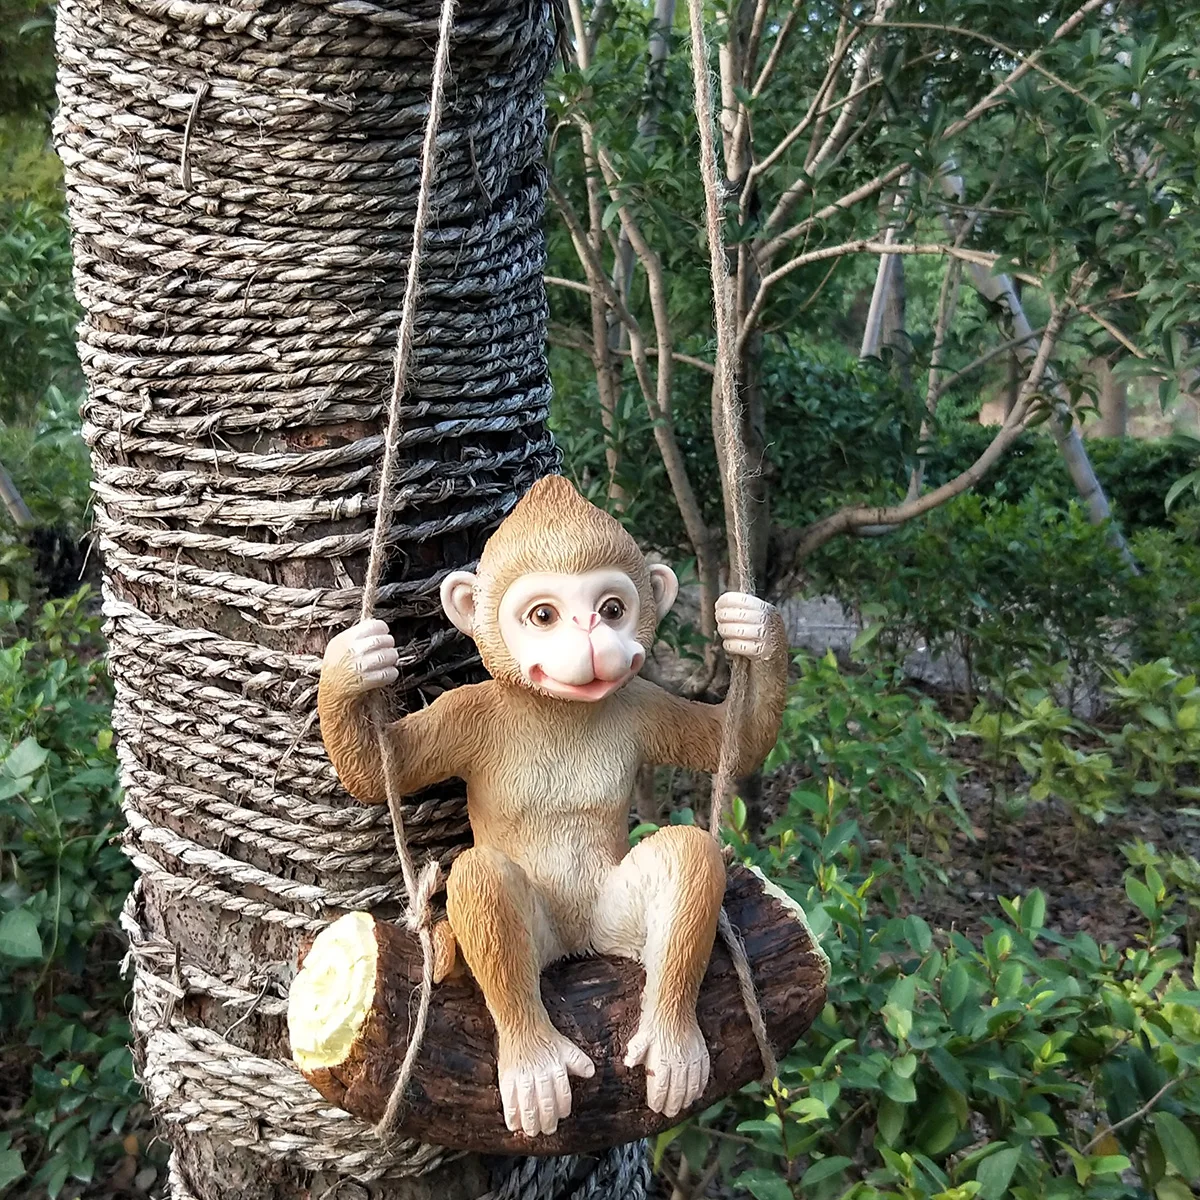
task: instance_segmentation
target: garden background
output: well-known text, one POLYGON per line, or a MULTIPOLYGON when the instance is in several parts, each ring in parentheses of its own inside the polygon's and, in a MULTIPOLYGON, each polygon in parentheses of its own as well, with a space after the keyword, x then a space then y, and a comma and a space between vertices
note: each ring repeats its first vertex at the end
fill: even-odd
MULTIPOLYGON (((791 615, 799 652, 782 737, 761 779, 744 781, 730 840, 802 902, 832 959, 829 1006, 768 1089, 755 1085, 657 1140, 654 1167, 664 1197, 753 1194, 759 1200, 1189 1198, 1200 1179, 1200 860, 1200 496, 1195 317, 1200 279, 1200 5, 927 2, 711 5, 748 432, 755 455, 754 551, 763 584, 791 615), (831 650, 807 600, 833 598, 847 635, 831 650)), ((117 914, 134 876, 119 847, 121 818, 89 508, 68 232, 49 131, 54 104, 53 11, 42 4, 0 0, 0 1055, 0 1195, 141 1196, 162 1188, 164 1157, 131 1070, 117 914)), ((688 604, 665 631, 651 668, 697 696, 720 691, 723 666, 711 652, 711 600, 721 579, 724 512, 712 432, 713 339, 684 6, 604 0, 565 7, 566 53, 551 81, 549 264, 556 433, 567 473, 685 576, 688 604)), ((660 771, 641 780, 632 837, 666 821, 690 821, 705 781, 660 771)))

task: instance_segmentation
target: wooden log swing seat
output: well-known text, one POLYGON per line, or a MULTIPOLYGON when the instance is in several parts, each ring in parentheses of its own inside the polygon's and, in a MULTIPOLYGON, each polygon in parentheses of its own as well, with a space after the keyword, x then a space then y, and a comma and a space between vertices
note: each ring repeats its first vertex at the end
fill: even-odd
MULTIPOLYGON (((697 1016, 711 1055, 712 1073, 707 1091, 690 1111, 669 1119, 646 1106, 644 1070, 623 1066, 624 1048, 638 1021, 644 972, 632 961, 597 956, 557 962, 542 974, 542 995, 553 1024, 594 1060, 594 1078, 573 1081, 573 1111, 554 1134, 531 1137, 506 1129, 497 1086, 494 1027, 478 988, 468 974, 438 984, 400 1123, 404 1133, 451 1148, 493 1153, 557 1154, 586 1152, 656 1134, 761 1076, 762 1063, 729 953, 718 939, 700 993, 697 1016)), ((422 952, 415 936, 402 926, 378 921, 365 913, 351 913, 331 925, 316 938, 291 993, 295 1007, 319 1006, 326 1036, 336 1027, 346 1036, 330 1038, 322 1053, 303 1053, 293 1039, 293 1052, 304 1075, 328 1101, 373 1124, 382 1118, 409 1041, 412 1011, 422 976, 422 952)), ((744 940, 771 1044, 785 1050, 800 1038, 824 1006, 828 964, 795 902, 752 870, 736 865, 729 872, 724 909, 744 940)))

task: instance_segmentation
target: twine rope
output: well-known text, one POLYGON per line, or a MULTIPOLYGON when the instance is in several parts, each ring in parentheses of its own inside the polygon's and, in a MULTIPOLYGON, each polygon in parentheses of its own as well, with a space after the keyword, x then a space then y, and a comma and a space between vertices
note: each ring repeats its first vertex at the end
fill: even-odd
MULTIPOLYGON (((409 368, 413 352, 425 232, 429 223, 436 164, 437 138, 440 127, 456 0, 442 0, 428 111, 421 153, 421 167, 408 270, 396 345, 384 449, 377 487, 378 501, 362 595, 361 620, 374 615, 385 560, 400 452, 399 436, 409 368)), ((442 879, 438 862, 431 859, 418 872, 406 837, 403 801, 396 788, 397 769, 393 742, 388 733, 382 698, 377 696, 374 715, 378 748, 397 855, 400 862, 407 900, 403 923, 418 937, 422 953, 422 969, 417 1005, 405 1054, 384 1112, 374 1128, 381 1137, 390 1137, 395 1128, 423 1042, 432 997, 434 962, 431 903, 442 879)))
MULTIPOLYGON (((730 520, 729 540, 731 585, 742 592, 754 592, 755 585, 749 535, 748 498, 748 459, 742 430, 743 413, 736 375, 736 330, 732 280, 724 241, 723 189, 718 165, 715 138, 716 118, 701 0, 688 0, 695 107, 700 143, 699 161, 704 185, 706 234, 709 252, 717 343, 715 361, 719 422, 716 432, 718 456, 730 520)), ((730 664, 730 677, 717 770, 713 779, 709 831, 718 842, 733 782, 736 739, 748 693, 748 662, 735 656, 730 664)), ((778 1071, 776 1055, 770 1042, 743 941, 722 907, 717 928, 729 952, 736 971, 740 992, 762 1060, 762 1084, 770 1087, 778 1071)))

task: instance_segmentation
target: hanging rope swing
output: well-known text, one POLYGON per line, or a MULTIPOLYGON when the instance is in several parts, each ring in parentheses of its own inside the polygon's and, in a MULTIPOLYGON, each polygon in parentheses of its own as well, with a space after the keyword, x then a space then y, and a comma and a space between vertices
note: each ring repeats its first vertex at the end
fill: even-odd
MULTIPOLYGON (((336 1067, 300 1068, 327 1100, 374 1124, 380 1136, 404 1135, 478 1152, 557 1154, 587 1151, 635 1140, 679 1122, 648 1109, 639 1070, 623 1067, 623 1049, 637 1024, 642 990, 642 970, 632 961, 597 957, 554 963, 542 975, 542 995, 552 1022, 597 1064, 594 1078, 574 1082, 574 1113, 553 1133, 533 1139, 506 1129, 496 1083, 495 1032, 481 994, 470 977, 449 978, 434 989, 435 959, 433 901, 442 881, 435 861, 417 868, 407 842, 394 741, 387 735, 384 706, 377 703, 374 718, 386 793, 407 900, 401 923, 384 924, 364 913, 351 914, 356 942, 375 946, 373 962, 352 961, 351 971, 364 971, 356 1034, 336 1067)), ((823 1007, 828 966, 797 905, 751 869, 732 867, 718 925, 720 937, 701 988, 696 1014, 712 1058, 712 1079, 697 1108, 705 1107, 757 1077, 769 1085, 777 1070, 774 1046, 791 1046, 823 1007)), ((722 196, 713 130, 715 121, 700 0, 689 0, 694 80, 717 334, 718 439, 723 482, 730 501, 731 582, 742 591, 754 590, 747 534, 747 468, 735 371, 732 287, 722 232, 722 196)), ((387 555, 407 379, 413 356, 424 238, 429 224, 456 0, 443 0, 439 25, 408 271, 396 344, 384 452, 376 491, 378 502, 362 599, 362 619, 372 618, 387 555)), ((732 782, 734 734, 747 694, 743 660, 734 659, 708 829, 718 842, 732 782)))

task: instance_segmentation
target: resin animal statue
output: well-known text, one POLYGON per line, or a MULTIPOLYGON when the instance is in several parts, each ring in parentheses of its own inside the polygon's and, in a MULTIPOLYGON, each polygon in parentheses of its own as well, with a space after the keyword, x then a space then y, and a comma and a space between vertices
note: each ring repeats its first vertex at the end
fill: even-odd
MULTIPOLYGON (((647 1106, 670 1118, 697 1102, 709 1081, 710 1057, 696 1018, 697 992, 709 961, 727 879, 720 850, 708 831, 689 825, 666 826, 629 849, 629 812, 635 776, 644 764, 670 764, 699 771, 715 772, 725 730, 725 706, 685 700, 639 676, 659 623, 675 602, 679 582, 669 566, 649 563, 622 524, 585 500, 564 477, 549 476, 534 484, 486 543, 476 572, 454 571, 441 584, 441 603, 450 622, 474 640, 491 680, 455 688, 389 726, 398 793, 408 795, 455 776, 465 781, 474 845, 455 860, 446 883, 446 921, 435 928, 437 981, 447 977, 460 954, 482 993, 495 1027, 499 1093, 507 1128, 531 1136, 553 1133, 572 1110, 571 1076, 591 1077, 594 1062, 551 1022, 538 987, 542 968, 563 957, 596 954, 634 958, 646 971, 639 1020, 624 1050, 624 1064, 645 1067, 647 1106)), ((362 803, 386 800, 378 742, 367 699, 398 679, 397 650, 384 622, 369 619, 332 638, 322 664, 318 702, 323 741, 343 786, 362 803)), ((753 595, 729 592, 716 602, 716 629, 727 654, 749 659, 748 703, 732 736, 736 774, 757 770, 776 740, 786 695, 788 648, 780 614, 753 595)))

